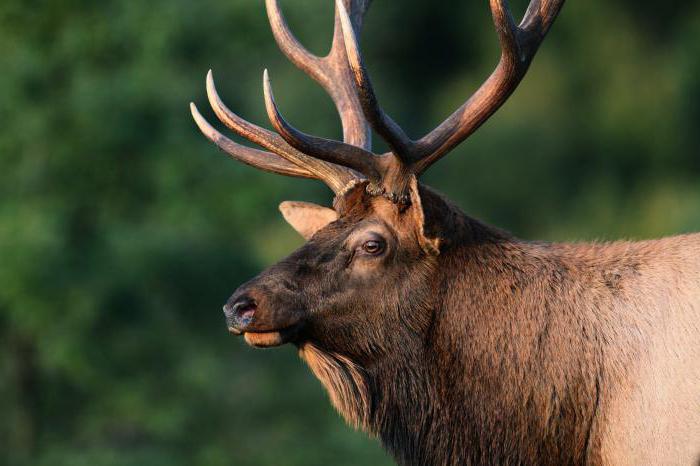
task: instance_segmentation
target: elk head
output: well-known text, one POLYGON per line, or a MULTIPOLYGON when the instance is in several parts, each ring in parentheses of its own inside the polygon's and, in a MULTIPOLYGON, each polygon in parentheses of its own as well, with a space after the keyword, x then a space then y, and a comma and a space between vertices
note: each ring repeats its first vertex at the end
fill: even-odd
POLYGON ((302 248, 239 288, 223 308, 230 332, 244 335, 249 344, 266 348, 289 342, 297 343, 318 377, 326 384, 337 407, 355 424, 365 424, 368 409, 365 381, 360 373, 379 359, 411 351, 410 341, 423 339, 437 306, 440 261, 455 240, 459 220, 450 204, 416 181, 422 173, 472 133, 500 107, 519 84, 564 0, 532 0, 520 25, 515 24, 504 0, 489 0, 502 51, 496 70, 460 108, 424 137, 414 141, 381 109, 362 60, 357 38, 371 0, 337 0, 332 48, 326 57, 318 57, 305 50, 289 31, 276 0, 265 0, 274 37, 287 57, 315 80, 330 94, 339 112, 343 130, 343 142, 311 136, 294 128, 284 119, 276 105, 267 71, 263 75, 266 110, 277 134, 248 122, 226 108, 216 91, 211 72, 207 76, 208 99, 217 116, 229 129, 267 150, 259 150, 237 144, 211 127, 191 103, 192 115, 203 134, 232 157, 247 164, 278 174, 320 179, 336 193, 332 209, 302 202, 283 202, 280 208, 286 220, 309 241, 302 248), (390 150, 382 155, 371 152, 372 129, 386 141, 390 150), (331 370, 342 366, 346 384, 337 381, 331 370), (345 406, 354 395, 362 406, 345 406))

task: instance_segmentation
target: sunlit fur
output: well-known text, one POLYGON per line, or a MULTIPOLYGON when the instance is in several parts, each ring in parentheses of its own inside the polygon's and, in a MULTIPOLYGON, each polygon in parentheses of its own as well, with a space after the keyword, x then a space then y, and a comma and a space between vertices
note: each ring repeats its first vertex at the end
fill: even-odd
POLYGON ((355 364, 352 360, 340 354, 325 351, 319 348, 313 343, 308 342, 301 345, 299 354, 307 363, 314 374, 327 389, 333 406, 340 412, 350 425, 356 428, 360 427, 366 430, 370 430, 371 400, 371 395, 364 369, 355 364))
POLYGON ((303 329, 295 341, 304 360, 328 391, 332 402, 349 423, 377 436, 400 464, 533 464, 697 464, 700 459, 700 235, 686 235, 654 241, 589 244, 555 244, 526 242, 467 217, 437 194, 414 186, 412 207, 402 212, 384 198, 368 196, 360 187, 335 204, 341 218, 317 232, 304 247, 245 286, 274 296, 273 307, 303 308, 303 329), (391 251, 379 262, 349 263, 346 241, 369 224, 379 222, 396 237, 391 251))

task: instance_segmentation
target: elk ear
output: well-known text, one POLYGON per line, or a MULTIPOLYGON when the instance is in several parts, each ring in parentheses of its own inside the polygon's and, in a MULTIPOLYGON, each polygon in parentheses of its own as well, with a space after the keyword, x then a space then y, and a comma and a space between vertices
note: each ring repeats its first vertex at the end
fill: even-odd
POLYGON ((439 237, 435 237, 427 232, 432 229, 428 228, 428 220, 425 209, 428 206, 424 206, 418 182, 414 176, 412 176, 409 187, 409 192, 411 201, 411 205, 408 211, 413 215, 417 230, 418 240, 423 250, 430 255, 438 255, 440 252, 441 241, 439 237))
POLYGON ((311 203, 296 201, 284 201, 279 205, 279 209, 286 221, 303 237, 308 240, 318 231, 330 223, 338 219, 338 216, 335 210, 311 203))

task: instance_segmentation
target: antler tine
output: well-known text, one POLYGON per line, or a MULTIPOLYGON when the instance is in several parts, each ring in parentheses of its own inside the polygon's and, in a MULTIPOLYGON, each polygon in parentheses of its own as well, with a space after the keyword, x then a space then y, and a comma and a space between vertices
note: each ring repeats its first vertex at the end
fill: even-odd
POLYGON ((506 0, 490 0, 490 7, 502 50, 501 57, 495 70, 471 97, 456 111, 435 129, 418 141, 418 156, 420 160, 416 162, 415 173, 421 173, 479 128, 509 97, 523 78, 538 48, 564 3, 564 0, 532 0, 519 26, 514 22, 506 0))
POLYGON ((271 172, 294 176, 315 178, 324 182, 336 193, 341 192, 352 180, 357 178, 357 174, 348 169, 305 155, 289 145, 277 134, 249 122, 240 117, 230 110, 221 100, 214 84, 213 75, 210 69, 207 75, 207 93, 209 101, 217 117, 228 127, 241 136, 267 149, 272 152, 261 151, 238 144, 222 135, 209 124, 199 113, 193 103, 191 108, 194 119, 202 132, 220 148, 235 158, 245 163, 271 172))
MULTIPOLYGON (((208 100, 217 117, 230 129, 239 135, 273 152, 284 151, 289 147, 281 137, 273 132, 251 123, 240 117, 232 111, 224 104, 219 95, 215 85, 212 71, 210 69, 206 78, 206 87, 208 100)), ((291 160, 295 163, 299 163, 299 160, 291 160)), ((296 158, 292 154, 288 154, 294 159, 296 158)))
POLYGON ((248 165, 273 173, 291 176, 310 178, 315 178, 314 174, 309 171, 290 162, 272 153, 248 147, 238 144, 224 136, 209 124, 199 112, 195 104, 190 102, 190 109, 193 117, 198 127, 205 136, 222 150, 234 158, 248 165))
POLYGON ((524 31, 531 32, 536 31, 539 35, 539 39, 536 44, 539 45, 556 18, 565 0, 533 0, 529 5, 521 23, 520 28, 524 31))
POLYGON ((363 62, 354 28, 350 17, 344 5, 342 0, 336 0, 336 7, 338 12, 347 58, 352 72, 352 76, 363 112, 373 129, 386 141, 393 153, 409 164, 415 150, 415 144, 393 120, 383 111, 378 102, 370 79, 363 62))
POLYGON ((264 93, 266 109, 271 123, 287 143, 298 150, 315 158, 354 169, 366 176, 375 183, 381 179, 373 154, 359 147, 341 142, 308 135, 296 129, 283 118, 275 102, 267 69, 263 74, 264 93))
POLYGON ((273 35, 280 49, 289 59, 293 64, 319 82, 328 80, 321 58, 310 52, 299 42, 289 28, 281 11, 277 0, 266 0, 266 8, 273 35))
MULTIPOLYGON (((304 48, 291 32, 282 14, 277 0, 266 0, 266 6, 273 34, 280 48, 293 64, 306 73, 321 85, 333 100, 340 117, 343 129, 343 139, 346 143, 369 150, 371 149, 371 131, 365 119, 355 91, 350 79, 350 71, 348 66, 337 17, 332 47, 328 55, 324 57, 318 57, 304 48)), ((363 18, 372 0, 345 0, 351 8, 353 25, 358 31, 361 27, 363 18)))

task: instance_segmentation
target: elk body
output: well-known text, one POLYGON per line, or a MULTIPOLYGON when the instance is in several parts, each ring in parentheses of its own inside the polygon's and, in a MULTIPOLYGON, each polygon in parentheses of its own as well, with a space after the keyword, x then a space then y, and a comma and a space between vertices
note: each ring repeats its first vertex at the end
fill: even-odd
POLYGON ((304 134, 285 121, 275 105, 267 72, 264 77, 265 103, 276 134, 243 120, 221 103, 210 72, 207 79, 208 96, 215 113, 229 128, 267 150, 254 149, 232 142, 209 125, 192 105, 192 114, 203 133, 234 158, 274 173, 321 179, 336 193, 332 209, 302 202, 284 202, 280 207, 287 221, 309 241, 302 248, 239 288, 224 307, 229 330, 259 348, 293 343, 330 395, 330 400, 349 423, 377 436, 400 464, 660 464, 697 464, 700 459, 700 235, 687 235, 653 241, 600 244, 558 244, 526 242, 469 217, 452 204, 416 180, 419 175, 478 128, 505 101, 523 77, 537 49, 561 7, 563 0, 533 0, 519 25, 515 24, 503 0, 489 1, 503 53, 495 71, 466 103, 432 132, 417 141, 410 140, 379 105, 362 62, 356 38, 371 0, 338 0, 332 51, 320 59, 304 49, 289 31, 275 0, 266 1, 274 36, 287 57, 327 89, 340 113, 345 141, 332 141, 304 134), (371 152, 371 129, 386 141, 391 151, 380 156, 371 152))

